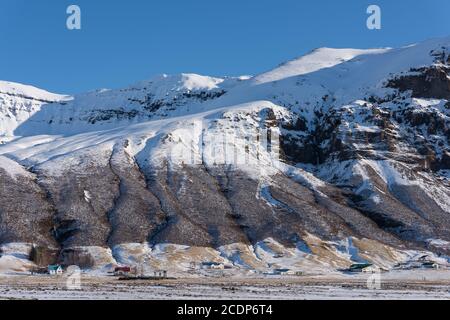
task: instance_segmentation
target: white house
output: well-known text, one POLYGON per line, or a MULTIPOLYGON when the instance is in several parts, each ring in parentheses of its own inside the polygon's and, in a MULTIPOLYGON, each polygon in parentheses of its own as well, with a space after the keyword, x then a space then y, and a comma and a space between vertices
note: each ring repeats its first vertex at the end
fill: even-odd
POLYGON ((63 269, 61 265, 49 265, 48 268, 48 273, 51 275, 61 275, 63 273, 63 269))
POLYGON ((223 263, 213 262, 202 262, 201 267, 201 269, 206 269, 221 270, 225 269, 225 265, 223 263))

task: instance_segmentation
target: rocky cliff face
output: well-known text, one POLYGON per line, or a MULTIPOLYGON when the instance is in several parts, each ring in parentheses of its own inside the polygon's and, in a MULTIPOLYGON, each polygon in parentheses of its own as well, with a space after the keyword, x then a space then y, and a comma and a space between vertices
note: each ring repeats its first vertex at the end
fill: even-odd
POLYGON ((33 245, 29 258, 41 265, 54 260, 90 268, 116 262, 137 263, 144 260, 155 268, 169 262, 184 271, 191 262, 199 263, 205 259, 226 262, 240 268, 267 269, 276 265, 297 268, 334 268, 362 260, 390 266, 413 257, 412 252, 426 251, 442 258, 450 254, 450 39, 439 39, 399 49, 373 50, 343 50, 321 49, 254 78, 224 79, 193 75, 165 76, 121 90, 104 90, 75 97, 52 96, 53 101, 19 96, 14 100, 0 101, 1 119, 6 119, 15 106, 21 106, 24 100, 39 101, 22 121, 10 121, 0 128, 0 134, 8 138, 0 148, 0 243, 6 247, 13 242, 33 245))

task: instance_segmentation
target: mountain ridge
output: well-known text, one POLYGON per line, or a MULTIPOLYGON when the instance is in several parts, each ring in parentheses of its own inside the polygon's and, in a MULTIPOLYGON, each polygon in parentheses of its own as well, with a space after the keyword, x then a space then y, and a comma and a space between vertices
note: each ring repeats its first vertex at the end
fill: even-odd
POLYGON ((198 263, 208 259, 229 263, 239 270, 266 270, 277 266, 309 271, 337 270, 361 259, 392 268, 425 255, 445 265, 450 254, 450 123, 450 38, 431 40, 398 49, 320 49, 254 77, 223 78, 186 74, 170 76, 164 75, 121 89, 90 92, 50 103, 43 103, 19 96, 14 97, 0 92, 0 182, 0 247, 2 252, 11 252, 10 245, 26 252, 32 262, 17 261, 19 266, 57 261, 92 268, 104 267, 110 263, 136 263, 148 255, 150 264, 187 272, 191 262, 198 263))

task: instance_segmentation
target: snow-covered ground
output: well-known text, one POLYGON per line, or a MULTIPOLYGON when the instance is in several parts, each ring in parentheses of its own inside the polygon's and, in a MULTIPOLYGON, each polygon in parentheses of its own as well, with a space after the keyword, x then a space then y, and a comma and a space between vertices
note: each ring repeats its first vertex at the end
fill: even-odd
POLYGON ((193 279, 184 279, 157 281, 120 281, 113 277, 89 277, 83 276, 81 280, 81 290, 69 290, 66 286, 66 277, 49 277, 14 276, 0 277, 0 299, 40 299, 44 300, 61 299, 75 300, 80 299, 107 300, 117 300, 122 299, 145 300, 185 299, 192 300, 224 299, 228 300, 242 299, 265 300, 263 299, 290 300, 353 299, 450 299, 450 271, 432 271, 397 271, 381 275, 380 288, 368 289, 367 280, 370 275, 361 274, 353 275, 336 274, 313 277, 270 277, 262 278, 236 277, 228 279, 207 278, 193 279))

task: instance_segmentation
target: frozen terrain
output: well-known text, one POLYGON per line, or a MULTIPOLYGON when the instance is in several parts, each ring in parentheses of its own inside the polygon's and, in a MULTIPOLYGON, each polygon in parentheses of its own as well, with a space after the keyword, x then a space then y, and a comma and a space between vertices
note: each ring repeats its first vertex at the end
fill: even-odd
POLYGON ((82 277, 80 290, 71 290, 66 287, 66 278, 14 276, 2 279, 0 283, 0 299, 65 300, 172 300, 254 300, 263 301, 268 299, 273 300, 321 300, 325 299, 338 300, 366 299, 415 300, 450 300, 450 294, 449 271, 444 272, 438 271, 406 271, 381 276, 380 287, 375 288, 367 286, 367 275, 350 276, 334 275, 296 278, 292 277, 251 278, 247 277, 230 279, 186 279, 155 281, 119 281, 113 278, 82 277))

